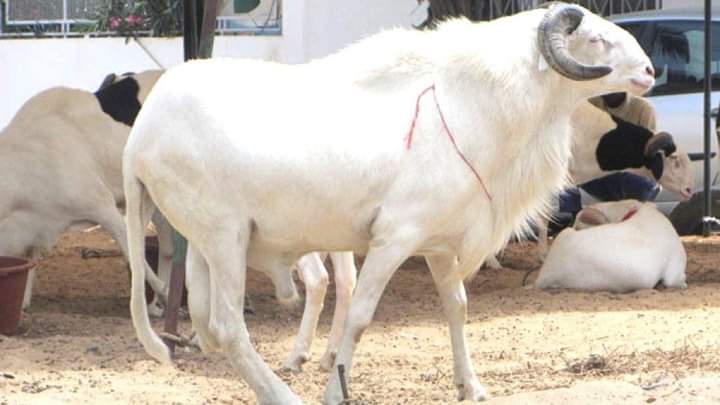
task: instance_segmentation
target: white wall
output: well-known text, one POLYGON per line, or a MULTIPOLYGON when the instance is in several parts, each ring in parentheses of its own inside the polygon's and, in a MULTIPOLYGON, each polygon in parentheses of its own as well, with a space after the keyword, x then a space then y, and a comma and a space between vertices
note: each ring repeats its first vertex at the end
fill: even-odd
POLYGON ((305 61, 324 56, 360 39, 384 29, 402 26, 417 25, 425 20, 427 14, 425 6, 419 7, 417 0, 368 0, 358 1, 344 0, 338 1, 316 0, 305 0, 305 13, 304 38, 305 42, 304 51, 305 61))
MULTIPOLYGON (((283 2, 283 34, 279 36, 218 36, 215 41, 214 56, 225 56, 259 58, 287 63, 300 63, 329 54, 348 44, 382 29, 397 26, 409 26, 423 20, 426 14, 424 8, 418 9, 417 0, 366 0, 361 2, 345 0, 292 0, 283 2)), ((33 95, 49 87, 62 86, 74 87, 92 91, 96 89, 106 74, 157 68, 156 64, 135 41, 125 43, 125 38, 74 38, 70 39, 14 39, 0 40, 0 128, 4 127, 24 102, 33 95)), ((142 38, 142 42, 161 64, 165 68, 182 62, 182 38, 142 38)))

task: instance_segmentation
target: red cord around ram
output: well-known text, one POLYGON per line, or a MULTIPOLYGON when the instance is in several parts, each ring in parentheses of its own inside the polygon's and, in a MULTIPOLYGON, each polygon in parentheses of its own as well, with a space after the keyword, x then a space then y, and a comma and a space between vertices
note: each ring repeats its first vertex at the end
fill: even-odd
POLYGON ((438 102, 435 90, 435 85, 433 84, 422 91, 418 96, 416 101, 415 112, 409 131, 405 138, 406 142, 406 149, 410 149, 414 132, 419 114, 420 106, 420 102, 422 98, 427 92, 432 91, 435 104, 437 110, 443 127, 456 152, 478 180, 489 201, 493 200, 485 185, 480 175, 459 148, 447 124, 443 113, 438 102))

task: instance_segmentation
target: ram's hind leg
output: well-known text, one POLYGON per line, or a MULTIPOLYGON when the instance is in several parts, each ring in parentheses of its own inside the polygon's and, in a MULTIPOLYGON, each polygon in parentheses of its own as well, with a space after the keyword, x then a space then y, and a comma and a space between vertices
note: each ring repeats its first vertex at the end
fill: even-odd
POLYGON ((298 272, 306 287, 306 292, 305 307, 298 333, 296 337, 292 352, 283 364, 284 368, 292 371, 299 372, 303 363, 309 359, 311 345, 316 332, 319 317, 322 311, 328 283, 328 274, 318 254, 312 253, 302 257, 298 262, 298 272))
POLYGON ((222 349, 257 396, 258 402, 262 404, 300 404, 300 400, 283 381, 279 379, 262 359, 252 346, 243 313, 247 266, 246 259, 251 226, 248 221, 235 226, 226 219, 233 216, 227 215, 224 221, 223 226, 205 233, 201 237, 202 241, 191 241, 203 255, 209 265, 210 277, 210 302, 209 331, 222 349))
POLYGON ((357 271, 352 252, 334 252, 330 254, 333 265, 333 270, 335 283, 336 299, 336 303, 328 339, 327 347, 326 351, 320 360, 320 365, 321 369, 328 371, 332 366, 342 337, 343 329, 349 308, 351 304, 353 291, 356 283, 357 271))

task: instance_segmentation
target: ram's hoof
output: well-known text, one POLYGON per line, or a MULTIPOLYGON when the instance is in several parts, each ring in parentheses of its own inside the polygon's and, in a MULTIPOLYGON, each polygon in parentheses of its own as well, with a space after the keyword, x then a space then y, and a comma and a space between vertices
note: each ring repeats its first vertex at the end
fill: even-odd
POLYGON ((456 387, 458 391, 458 401, 470 400, 471 401, 485 401, 488 397, 486 391, 482 385, 475 379, 466 382, 462 384, 457 384, 456 387))

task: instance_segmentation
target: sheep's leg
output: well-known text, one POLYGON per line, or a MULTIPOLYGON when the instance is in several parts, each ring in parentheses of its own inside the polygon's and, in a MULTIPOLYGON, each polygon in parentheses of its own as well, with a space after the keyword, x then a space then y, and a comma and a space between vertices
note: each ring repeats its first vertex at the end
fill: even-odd
POLYGON ((252 346, 243 313, 247 266, 246 259, 251 227, 247 224, 242 224, 233 231, 233 225, 226 222, 221 229, 207 229, 201 241, 191 241, 195 243, 201 242, 203 246, 195 245, 205 258, 209 266, 210 284, 210 304, 209 331, 237 369, 242 377, 256 394, 258 402, 262 404, 298 404, 303 403, 281 379, 277 377, 252 346))
POLYGON ((336 295, 336 303, 326 351, 320 360, 320 368, 328 372, 333 364, 342 335, 344 325, 351 302, 352 296, 356 283, 357 271, 352 252, 335 252, 330 254, 333 265, 336 295))
POLYGON ((324 396, 324 403, 334 405, 339 403, 343 400, 337 368, 340 364, 344 365, 349 380, 353 352, 363 333, 371 322, 378 303, 385 288, 390 279, 399 266, 415 251, 416 241, 389 237, 376 237, 371 243, 360 273, 356 290, 353 296, 345 324, 343 333, 333 368, 330 373, 324 396))
POLYGON ((499 261, 498 260, 495 255, 491 255, 486 259, 485 263, 489 268, 494 269, 501 269, 503 268, 499 261))
MULTIPOLYGON (((167 221, 162 215, 158 209, 153 215, 153 222, 157 231, 158 245, 158 255, 157 274, 163 284, 169 286, 174 250, 173 229, 167 221)), ((156 294, 152 302, 148 305, 148 309, 151 315, 156 316, 162 316, 165 307, 163 298, 156 294)))
MULTIPOLYGON (((90 217, 92 221, 96 222, 109 232, 114 240, 117 242, 125 258, 129 258, 128 252, 126 228, 123 218, 113 203, 98 211, 90 217)), ((158 298, 164 302, 167 298, 168 288, 168 284, 160 280, 147 263, 145 263, 145 277, 158 298)), ((157 308, 152 306, 148 306, 148 311, 151 316, 162 317, 162 308, 157 308)))
POLYGON ((474 371, 466 345, 466 341, 464 333, 464 325, 466 321, 467 301, 464 285, 458 272, 453 272, 456 268, 455 257, 451 255, 437 255, 435 256, 426 256, 426 260, 430 269, 438 290, 446 317, 448 322, 453 353, 454 375, 454 382, 458 391, 458 400, 468 399, 474 401, 484 400, 487 396, 474 371))
POLYGON ((30 307, 31 303, 33 285, 36 271, 35 266, 29 270, 26 281, 22 307, 23 310, 27 310, 30 307))
POLYGON ((282 368, 297 372, 301 371, 302 364, 308 360, 310 356, 310 348, 316 332, 318 322, 323 306, 328 284, 328 274, 318 254, 312 253, 302 257, 298 262, 299 274, 306 287, 306 296, 305 307, 299 331, 296 337, 293 349, 291 353, 284 363, 282 368))
POLYGON ((686 254, 676 254, 670 259, 662 278, 662 282, 665 287, 672 288, 679 288, 683 289, 687 288, 686 275, 685 271, 687 260, 686 254))
POLYGON ((538 227, 538 235, 537 254, 540 261, 543 262, 548 252, 548 237, 549 219, 542 218, 544 219, 540 219, 537 225, 538 227))

